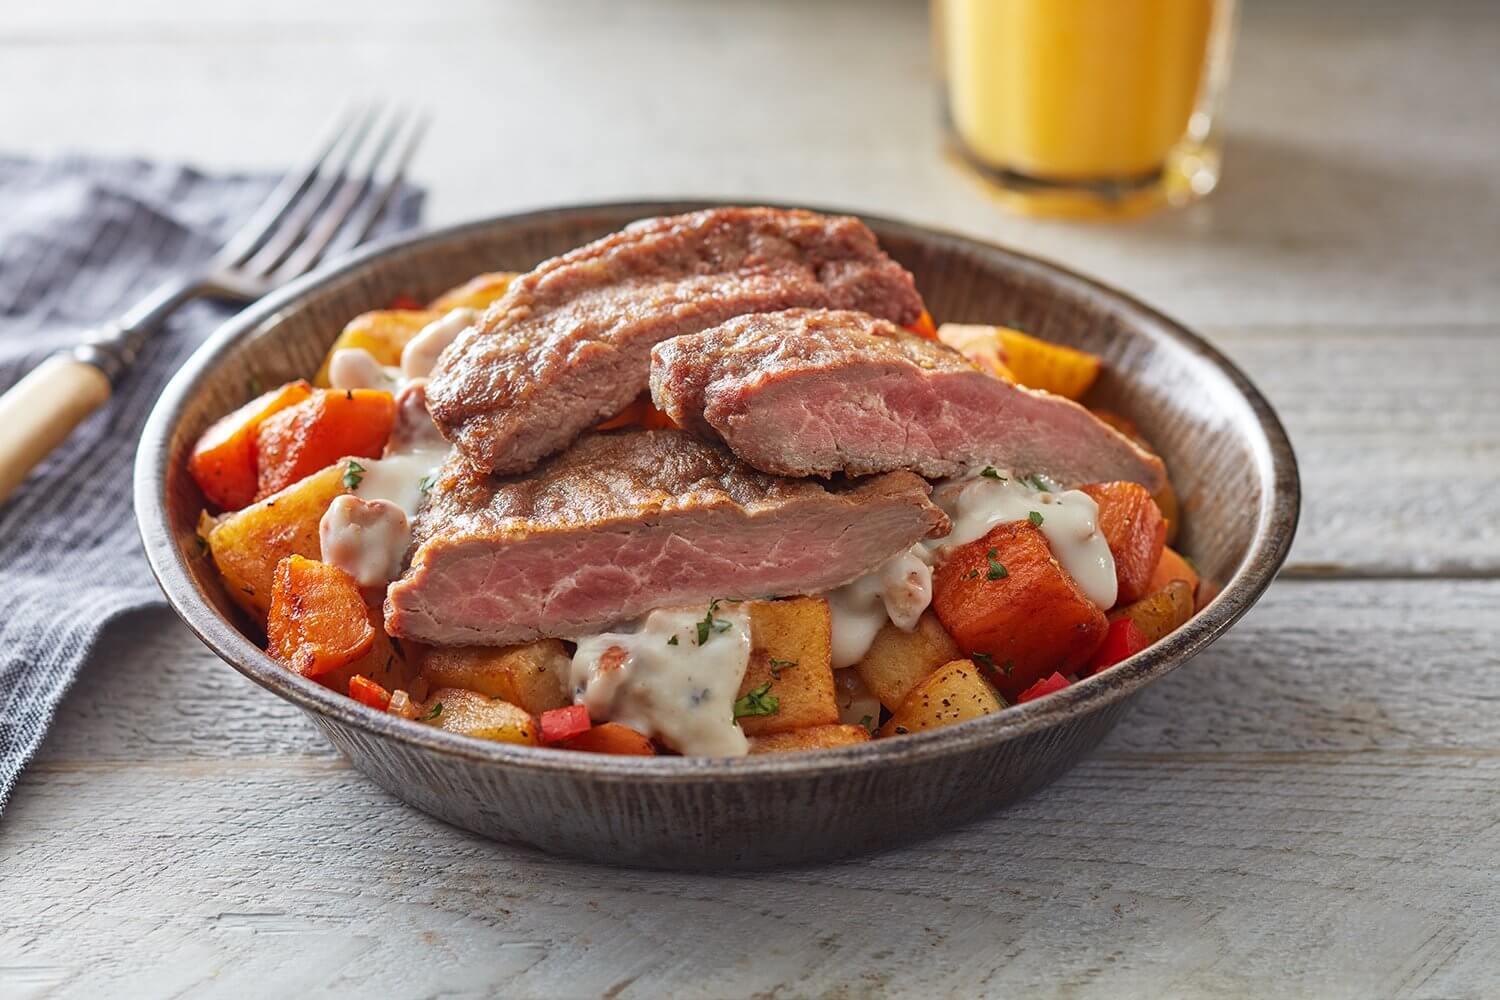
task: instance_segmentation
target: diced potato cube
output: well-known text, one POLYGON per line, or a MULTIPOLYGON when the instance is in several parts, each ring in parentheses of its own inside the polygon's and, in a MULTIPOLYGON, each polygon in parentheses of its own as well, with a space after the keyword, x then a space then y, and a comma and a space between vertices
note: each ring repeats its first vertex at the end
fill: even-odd
POLYGON ((971 660, 957 660, 942 666, 918 685, 895 711, 877 735, 881 737, 904 734, 959 723, 1001 710, 1005 704, 981 674, 977 666, 971 660))
POLYGON ((329 350, 314 380, 314 386, 329 387, 329 366, 333 355, 337 350, 358 348, 368 351, 380 365, 399 366, 402 351, 406 344, 427 325, 443 317, 443 310, 380 310, 362 314, 356 317, 345 326, 329 350))
POLYGON ((1149 643, 1155 643, 1186 622, 1194 613, 1193 586, 1186 580, 1177 579, 1169 582, 1159 590, 1135 602, 1111 612, 1108 617, 1112 622, 1126 617, 1134 622, 1149 643))
POLYGON ((853 668, 885 707, 894 710, 920 681, 940 666, 961 656, 960 649, 934 613, 928 611, 923 614, 913 632, 907 632, 888 622, 882 627, 864 658, 853 668))
POLYGON ((427 722, 446 730, 493 741, 530 745, 538 745, 538 726, 534 718, 523 709, 504 701, 489 698, 475 692, 457 688, 439 688, 417 709, 416 720, 427 722))
POLYGON ((841 724, 860 726, 871 732, 878 727, 882 709, 880 701, 854 668, 834 670, 836 700, 841 724))
POLYGON ((230 596, 260 625, 265 625, 269 611, 276 564, 291 554, 315 560, 321 557, 319 522, 335 497, 346 492, 343 464, 334 464, 242 510, 222 517, 208 530, 205 539, 230 596))
POLYGON ((523 645, 503 647, 433 647, 423 654, 420 666, 422 673, 434 687, 462 688, 512 703, 534 715, 572 703, 563 681, 570 659, 561 642, 555 639, 544 639, 523 645))
POLYGON ((757 754, 791 752, 832 748, 868 742, 871 737, 869 729, 858 725, 823 725, 788 731, 753 738, 750 742, 750 754, 757 754))
POLYGON ((737 720, 747 736, 760 736, 819 725, 836 724, 839 720, 831 662, 831 617, 826 599, 814 597, 799 597, 786 600, 748 602, 747 607, 750 620, 752 648, 749 665, 737 696, 742 701, 766 686, 761 698, 751 700, 762 706, 774 699, 776 709, 768 714, 742 715, 737 720))
POLYGON ((429 306, 430 310, 444 313, 455 308, 470 308, 482 311, 489 305, 503 296, 508 287, 517 275, 513 272, 491 272, 478 275, 468 281, 445 292, 434 300, 429 306))

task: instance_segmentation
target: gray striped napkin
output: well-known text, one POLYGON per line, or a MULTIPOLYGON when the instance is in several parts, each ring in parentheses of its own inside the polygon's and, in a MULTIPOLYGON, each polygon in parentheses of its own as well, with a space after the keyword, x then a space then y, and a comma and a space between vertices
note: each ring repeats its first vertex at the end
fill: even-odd
MULTIPOLYGON (((143 558, 131 508, 131 466, 143 420, 168 378, 193 349, 233 308, 199 301, 182 309, 152 343, 105 410, 95 415, 0 510, 0 810, 4 807, 17 776, 40 743, 57 705, 106 623, 123 613, 162 601, 143 558)), ((0 157, 0 388, 7 387, 56 349, 76 342, 82 329, 114 317, 165 277, 207 259, 263 199, 276 179, 263 176, 210 176, 182 167, 127 160, 64 158, 40 162, 0 157)), ((381 226, 386 232, 415 225, 420 215, 421 193, 408 188, 394 200, 381 226)))

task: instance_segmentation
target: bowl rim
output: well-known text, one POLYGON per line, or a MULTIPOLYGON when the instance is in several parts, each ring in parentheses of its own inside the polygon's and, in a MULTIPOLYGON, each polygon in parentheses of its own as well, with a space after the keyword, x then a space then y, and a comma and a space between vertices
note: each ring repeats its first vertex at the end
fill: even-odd
POLYGON ((1300 515, 1300 480, 1293 448, 1275 411, 1242 371, 1202 337, 1127 293, 1047 260, 947 230, 855 210, 760 201, 698 199, 625 200, 555 206, 503 214, 378 241, 290 283, 231 316, 198 346, 164 388, 145 423, 134 467, 134 503, 146 558, 173 611, 214 653, 252 681, 312 714, 367 733, 454 758, 526 771, 633 783, 736 782, 821 776, 854 768, 877 768, 953 756, 1033 734, 1119 702, 1192 658, 1237 621, 1262 595, 1287 557, 1300 515), (1190 621, 1148 649, 1048 697, 952 726, 837 748, 730 758, 661 756, 627 757, 483 741, 380 712, 282 668, 199 594, 175 541, 165 492, 171 435, 198 384, 234 345, 321 288, 392 255, 461 240, 491 229, 524 227, 569 217, 603 213, 648 217, 714 206, 750 204, 805 208, 829 215, 856 215, 878 232, 1003 259, 1008 267, 1042 278, 1069 295, 1102 299, 1147 339, 1183 351, 1224 378, 1253 414, 1259 438, 1250 442, 1257 455, 1257 476, 1263 488, 1250 545, 1240 565, 1209 602, 1190 621))

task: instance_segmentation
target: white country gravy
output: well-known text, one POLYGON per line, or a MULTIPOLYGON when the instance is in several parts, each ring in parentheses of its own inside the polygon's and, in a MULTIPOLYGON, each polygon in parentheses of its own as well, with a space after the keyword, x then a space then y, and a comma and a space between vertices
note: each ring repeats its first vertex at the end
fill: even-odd
POLYGON ((865 576, 826 594, 833 617, 833 667, 850 666, 862 659, 887 620, 910 632, 931 601, 931 571, 956 547, 984 537, 996 524, 1032 520, 1046 537, 1054 556, 1094 604, 1106 609, 1115 603, 1117 583, 1113 558, 1097 525, 1098 509, 1094 499, 1078 490, 1056 490, 1039 478, 1029 482, 989 467, 984 470, 936 483, 931 498, 953 521, 949 535, 923 540, 865 576))
POLYGON ((400 370, 405 379, 425 378, 429 376, 441 352, 450 344, 468 327, 478 320, 479 314, 476 310, 462 307, 452 310, 439 319, 427 325, 404 346, 401 357, 400 370))
POLYGON ((651 612, 634 628, 579 637, 566 682, 577 703, 587 707, 591 719, 615 721, 652 737, 685 755, 738 756, 748 754, 748 741, 734 717, 734 705, 749 662, 751 643, 749 616, 742 604, 723 601, 699 607, 661 609, 651 612))

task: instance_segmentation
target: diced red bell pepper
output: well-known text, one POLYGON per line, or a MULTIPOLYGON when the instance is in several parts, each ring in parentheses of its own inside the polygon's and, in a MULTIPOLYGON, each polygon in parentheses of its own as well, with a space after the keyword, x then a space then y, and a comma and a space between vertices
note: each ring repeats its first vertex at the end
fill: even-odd
POLYGON ((355 700, 379 711, 386 711, 390 703, 392 695, 385 688, 362 675, 356 674, 350 678, 348 688, 349 696, 355 700))
POLYGON ((590 730, 591 723, 586 706, 580 705, 572 705, 545 711, 540 716, 540 736, 542 744, 553 744, 590 730))
POLYGON ((1027 702, 1064 689, 1071 683, 1061 674, 1054 672, 1049 676, 1038 681, 1021 693, 1016 699, 1018 704, 1027 702))
POLYGON ((1126 659, 1150 645, 1150 640, 1135 622, 1128 618, 1121 618, 1111 622, 1104 639, 1090 663, 1087 672, 1090 675, 1097 673, 1126 659))

